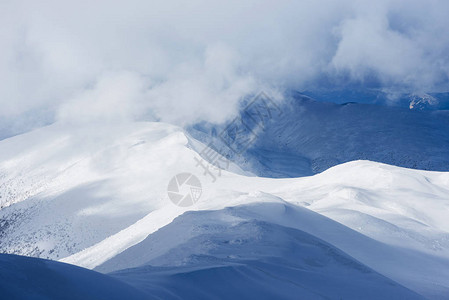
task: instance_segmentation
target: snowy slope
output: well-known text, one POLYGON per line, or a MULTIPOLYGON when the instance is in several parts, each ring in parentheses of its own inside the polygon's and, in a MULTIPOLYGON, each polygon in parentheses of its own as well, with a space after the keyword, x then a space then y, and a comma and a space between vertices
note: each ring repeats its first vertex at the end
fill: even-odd
POLYGON ((0 213, 2 221, 2 237, 1 250, 10 253, 22 254, 55 259, 63 257, 88 247, 129 226, 147 214, 165 204, 165 186, 171 175, 163 171, 167 165, 176 164, 178 160, 182 160, 183 156, 173 156, 177 147, 183 147, 184 136, 176 129, 165 125, 155 124, 144 126, 136 124, 130 128, 123 127, 113 128, 113 136, 107 127, 83 128, 72 131, 66 130, 63 126, 55 125, 26 134, 2 141, 0 154, 1 198, 3 205, 15 204, 13 209, 2 209, 0 213), (165 148, 173 146, 174 152, 165 153, 165 148), (155 191, 151 186, 160 186, 159 191, 155 191))
POLYGON ((11 300, 52 300, 65 299, 69 300, 73 299, 110 300, 115 299, 119 300, 126 299, 155 299, 148 294, 143 292, 109 276, 74 266, 52 261, 13 255, 0 254, 0 298, 11 300))
MULTIPOLYGON (((223 178, 220 193, 206 200, 211 203, 200 202, 195 209, 206 207, 218 209, 224 206, 234 207, 239 204, 252 203, 250 206, 233 210, 228 221, 237 224, 250 220, 257 220, 303 231, 328 242, 342 250, 359 261, 403 285, 428 297, 448 295, 449 261, 449 239, 447 223, 449 178, 447 173, 426 173, 424 177, 422 172, 408 170, 367 162, 357 162, 337 167, 315 177, 291 180, 250 179, 243 182, 242 178, 223 178), (342 223, 338 223, 304 207, 310 208, 342 223), (232 190, 239 186, 239 192, 236 196, 232 190), (362 197, 356 193, 363 193, 369 196, 362 197), (345 182, 355 182, 349 187, 345 182), (397 190, 392 188, 392 184, 397 185, 397 190)), ((166 229, 158 234, 150 235, 149 239, 100 266, 98 270, 106 272, 129 267, 137 267, 147 263, 159 265, 159 257, 179 247, 183 251, 178 260, 172 259, 165 261, 182 261, 193 248, 194 255, 203 255, 203 250, 192 245, 202 245, 197 242, 187 242, 204 228, 215 227, 204 221, 203 227, 187 224, 177 225, 172 232, 184 232, 178 235, 166 233, 166 229), (185 242, 190 246, 182 246, 185 242), (182 228, 188 228, 186 233, 182 228)), ((299 250, 296 260, 302 257, 299 250)), ((202 215, 194 215, 201 220, 202 215)))
MULTIPOLYGON (((231 165, 231 172, 225 171, 214 183, 195 162, 202 144, 188 137, 180 128, 160 123, 136 123, 72 128, 56 124, 22 135, 0 141, 0 190, 3 207, 0 211, 0 251, 55 259, 106 272, 134 267, 147 269, 148 264, 160 264, 173 258, 186 259, 192 268, 191 255, 207 255, 221 263, 230 263, 223 255, 229 250, 231 256, 243 250, 239 248, 217 247, 217 253, 193 246, 195 239, 217 244, 233 235, 233 228, 244 228, 247 221, 249 227, 262 232, 261 244, 255 244, 255 249, 264 249, 263 240, 270 244, 291 245, 297 252, 314 254, 325 245, 355 265, 371 270, 369 275, 359 277, 358 268, 347 268, 338 260, 331 263, 332 258, 323 253, 314 258, 322 262, 329 262, 318 276, 326 276, 325 269, 332 270, 328 276, 346 273, 359 278, 362 287, 371 279, 377 287, 394 282, 394 287, 380 289, 393 293, 417 293, 426 297, 443 298, 449 294, 449 173, 410 170, 367 161, 357 161, 337 166, 315 176, 292 179, 278 179, 247 177, 238 167, 231 165), (166 188, 171 177, 182 172, 191 172, 201 180, 203 193, 198 203, 188 208, 176 207, 167 197, 166 188), (210 210, 217 210, 218 216, 232 216, 222 224, 223 234, 200 231, 192 235, 192 215, 183 215, 179 221, 171 222, 189 210, 198 211, 198 227, 207 227, 210 219, 217 217, 210 210), (158 230, 181 231, 183 221, 187 230, 183 236, 162 235, 158 230), (130 261, 128 251, 137 251, 137 261, 130 261), (316 244, 317 251, 306 252, 309 243, 316 244), (235 217, 226 207, 235 207, 235 217), (303 241, 293 246, 299 236, 303 241), (284 236, 282 240, 275 240, 276 235, 284 236)), ((280 255, 274 246, 272 251, 265 252, 269 259, 268 265, 280 255)), ((286 260, 296 260, 304 268, 308 266, 304 257, 291 255, 286 260)), ((170 264, 170 275, 182 273, 182 266, 170 264)), ((249 264, 239 274, 250 280, 246 275, 256 266, 249 264)), ((272 269, 275 274, 286 276, 286 269, 272 269)), ((289 273, 292 281, 302 276, 296 271, 289 273)), ((266 263, 254 254, 254 264, 266 263)), ((303 281, 315 291, 317 287, 314 282, 303 281)), ((252 254, 251 246, 243 252, 252 254)), ((240 270, 232 267, 231 274, 240 270)), ((234 229, 244 234, 246 230, 234 229)))
MULTIPOLYGON (((0 200, 4 209, 0 210, 0 236, 2 240, 0 247, 2 252, 34 256, 53 259, 59 259, 78 252, 88 247, 99 243, 126 228, 136 228, 136 233, 124 233, 128 238, 135 237, 135 242, 146 237, 149 227, 155 230, 171 221, 184 210, 168 205, 166 186, 171 177, 183 170, 191 169, 194 164, 195 152, 189 148, 189 141, 180 128, 166 124, 156 123, 137 123, 123 125, 99 124, 89 127, 69 128, 58 123, 29 133, 0 141, 0 200), (141 226, 133 226, 136 222, 145 223, 141 226)), ((240 169, 230 164, 230 170, 239 173, 240 169)))
POLYGON ((125 251, 97 269, 104 271, 113 266, 115 268, 134 267, 111 274, 114 276, 164 299, 266 299, 321 299, 325 298, 338 299, 376 299, 383 298, 422 299, 419 295, 384 277, 355 260, 338 249, 302 231, 260 220, 256 210, 286 209, 270 204, 263 204, 256 206, 239 206, 217 211, 191 212, 186 213, 139 244, 125 251), (171 245, 168 249, 155 249, 171 245), (157 256, 157 252, 165 253, 157 256))
MULTIPOLYGON (((258 132, 255 143, 240 157, 233 157, 233 153, 225 146, 218 147, 223 154, 226 154, 243 167, 261 176, 274 177, 294 177, 312 175, 342 163, 360 159, 380 162, 410 168, 439 171, 449 171, 449 111, 414 111, 404 108, 352 103, 340 104, 320 102, 296 93, 290 96, 280 105, 281 115, 272 111, 270 121, 258 132)), ((212 140, 219 146, 221 141, 219 137, 225 126, 217 126, 209 124, 197 124, 189 130, 192 136, 206 143, 212 140)), ((242 119, 249 123, 246 113, 242 113, 242 119)))

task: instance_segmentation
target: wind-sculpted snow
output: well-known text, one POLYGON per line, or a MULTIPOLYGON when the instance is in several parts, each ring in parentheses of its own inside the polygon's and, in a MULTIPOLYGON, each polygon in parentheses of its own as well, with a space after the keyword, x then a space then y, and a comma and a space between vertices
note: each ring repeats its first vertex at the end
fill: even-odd
POLYGON ((0 248, 3 252, 57 259, 72 254, 100 241, 135 222, 165 202, 162 198, 163 188, 157 194, 150 186, 165 186, 170 174, 155 174, 156 170, 163 170, 165 164, 175 163, 184 158, 173 156, 177 151, 165 153, 165 147, 181 147, 187 150, 183 145, 184 136, 171 126, 155 124, 148 126, 134 125, 130 128, 122 127, 113 129, 113 134, 104 127, 86 128, 71 131, 58 124, 0 142, 0 169, 6 174, 0 186, 11 187, 8 183, 12 181, 19 182, 13 186, 20 193, 9 193, 7 189, 2 189, 7 196, 5 203, 14 205, 0 210, 0 218, 3 224, 9 224, 0 228, 2 239, 0 248), (37 191, 33 190, 36 182, 40 182, 41 189, 37 191), (36 191, 25 194, 19 191, 36 191))
MULTIPOLYGON (((300 230, 258 220, 258 215, 249 207, 235 207, 217 211, 191 212, 186 213, 139 244, 122 253, 97 269, 103 271, 110 268, 127 267, 133 268, 112 273, 113 276, 163 299, 291 299, 387 299, 422 299, 422 297, 370 269, 333 246, 300 230), (154 249, 160 245, 166 249, 154 249), (157 256, 157 252, 165 253, 157 256)), ((254 210, 279 210, 284 205, 261 204, 254 210)))
MULTIPOLYGON (((419 295, 429 298, 447 298, 449 291, 449 173, 411 170, 368 161, 356 161, 342 164, 310 177, 282 179, 252 177, 231 163, 228 170, 210 170, 217 176, 215 181, 198 165, 199 153, 205 145, 187 135, 178 127, 160 123, 135 123, 73 128, 58 123, 26 134, 0 141, 0 186, 9 187, 9 182, 15 182, 14 192, 3 192, 5 207, 0 209, 0 252, 55 259, 92 269, 108 272, 131 268, 137 269, 115 273, 117 277, 163 295, 172 288, 178 293, 184 293, 192 280, 204 280, 204 289, 211 293, 217 280, 235 276, 234 283, 245 282, 253 288, 261 287, 269 296, 275 291, 262 288, 271 284, 300 290, 307 296, 317 295, 319 283, 330 293, 338 291, 352 299, 350 290, 356 295, 374 288, 384 295, 419 295), (168 199, 167 185, 175 175, 187 172, 193 174, 202 182, 202 196, 192 207, 177 207, 168 199), (338 285, 347 286, 343 273, 354 279, 354 286, 340 292, 338 285), (296 256, 296 252, 310 254, 323 268, 308 263, 307 256, 296 256), (294 260, 301 268, 293 270, 287 266, 294 260), (285 259, 277 270, 273 264, 280 258, 285 259), (147 282, 140 277, 139 272, 149 273, 147 282), (281 256, 282 249, 289 251, 287 257, 281 256), (240 245, 238 239, 251 242, 240 245), (157 281, 161 289, 153 287, 157 281), (283 281, 271 276, 281 276, 283 281)), ((239 285, 225 287, 233 295, 239 295, 239 285)), ((191 294, 201 297, 199 289, 193 289, 191 294)))
POLYGON ((132 300, 156 299, 151 296, 109 276, 75 266, 47 260, 13 255, 0 254, 0 298, 11 300, 59 300, 63 299, 72 300, 77 300, 81 299, 86 300, 113 300, 134 299, 132 300))

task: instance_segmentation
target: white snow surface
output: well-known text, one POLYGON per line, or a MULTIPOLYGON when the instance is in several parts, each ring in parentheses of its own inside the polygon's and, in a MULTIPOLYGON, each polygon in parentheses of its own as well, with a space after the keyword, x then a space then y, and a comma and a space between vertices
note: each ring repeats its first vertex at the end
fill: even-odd
MULTIPOLYGON (((216 247, 196 246, 195 238, 204 237, 211 222, 210 211, 216 211, 223 230, 228 231, 236 226, 245 238, 251 238, 252 230, 246 231, 245 222, 270 225, 256 227, 259 232, 266 228, 298 231, 342 251, 344 256, 404 287, 404 292, 436 299, 449 299, 449 173, 413 170, 367 161, 354 161, 336 166, 322 173, 308 177, 281 179, 254 177, 232 164, 228 171, 224 170, 214 183, 194 159, 201 159, 198 153, 204 145, 186 135, 181 128, 161 123, 97 124, 77 127, 57 123, 31 132, 0 141, 0 252, 52 259, 106 272, 150 266, 180 267, 191 264, 191 255, 207 255, 220 259, 227 251, 212 252, 216 247), (202 196, 195 205, 185 208, 176 207, 167 197, 167 184, 175 174, 189 172, 197 176, 202 184, 202 196), (167 232, 182 232, 182 234, 161 234, 161 230, 167 232), (235 208, 239 213, 229 213, 228 208, 235 208)), ((244 248, 244 259, 257 261, 261 257, 244 248)), ((290 245, 289 239, 280 239, 279 245, 290 245)), ((218 232, 211 229, 209 236, 219 238, 218 232)), ((228 255, 231 259, 240 252, 234 249, 228 255)))
POLYGON ((0 298, 10 300, 46 300, 50 299, 58 300, 62 299, 67 300, 115 300, 132 299, 147 300, 155 298, 135 288, 109 276, 75 266, 54 261, 7 254, 0 254, 0 298))

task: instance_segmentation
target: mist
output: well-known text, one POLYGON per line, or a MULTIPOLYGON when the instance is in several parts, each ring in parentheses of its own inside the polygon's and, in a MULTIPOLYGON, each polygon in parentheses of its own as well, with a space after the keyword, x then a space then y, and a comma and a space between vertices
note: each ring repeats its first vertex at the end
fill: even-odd
MULTIPOLYGON (((444 33, 449 26, 449 1, 357 1, 353 0, 325 1, 143 1, 125 1, 4 1, 0 2, 0 118, 4 121, 13 119, 29 126, 24 116, 44 111, 42 117, 49 121, 69 122, 155 120, 184 125, 200 121, 224 122, 234 114, 242 98, 262 90, 272 95, 280 95, 284 90, 335 87, 355 84, 393 91, 418 92, 449 91, 449 37, 444 33)), ((43 120, 32 119, 35 124, 41 124, 43 120)))

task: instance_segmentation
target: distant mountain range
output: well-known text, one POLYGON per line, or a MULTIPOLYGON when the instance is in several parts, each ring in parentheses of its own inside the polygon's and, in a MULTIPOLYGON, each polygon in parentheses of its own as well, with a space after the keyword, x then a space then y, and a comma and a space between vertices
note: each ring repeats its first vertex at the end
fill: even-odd
MULTIPOLYGON (((249 148, 241 153, 232 152, 220 137, 221 132, 226 131, 226 125, 196 124, 187 130, 191 135, 207 144, 213 142, 219 152, 228 157, 246 170, 260 176, 273 177, 293 177, 311 175, 321 172, 330 167, 349 161, 361 159, 375 161, 408 168, 439 171, 449 171, 449 110, 411 110, 407 108, 381 105, 354 103, 346 103, 340 104, 316 101, 300 93, 292 93, 278 106, 282 113, 273 113, 262 129, 257 130, 257 134, 246 133, 248 138, 255 137, 249 148)), ((414 106, 423 105, 422 98, 414 98, 414 106)), ((244 122, 252 123, 243 111, 240 117, 244 122)))
POLYGON ((300 93, 305 96, 307 96, 322 102, 330 102, 340 104, 351 102, 358 103, 384 105, 408 108, 414 110, 449 110, 449 92, 432 92, 428 93, 420 92, 407 93, 399 92, 385 91, 377 89, 371 89, 354 87, 350 89, 320 89, 306 90, 300 93), (421 105, 416 105, 418 103, 421 105))

